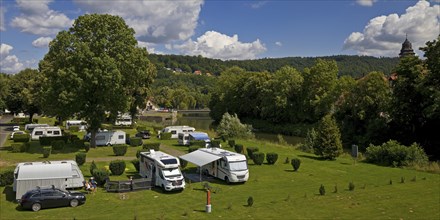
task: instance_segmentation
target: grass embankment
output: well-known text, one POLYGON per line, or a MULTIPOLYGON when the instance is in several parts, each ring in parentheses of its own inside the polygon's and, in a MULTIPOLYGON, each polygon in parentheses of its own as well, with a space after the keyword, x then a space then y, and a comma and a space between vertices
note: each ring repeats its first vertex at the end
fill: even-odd
MULTIPOLYGON (((227 185, 221 180, 209 184, 218 191, 212 194, 212 214, 205 213, 206 195, 201 183, 188 183, 187 187, 182 193, 163 193, 159 190, 151 190, 132 192, 122 194, 105 192, 102 188, 94 195, 87 195, 87 204, 74 208, 45 209, 37 213, 22 210, 11 200, 14 198, 11 187, 0 187, 0 219, 169 219, 326 219, 440 219, 440 175, 407 169, 383 167, 359 162, 355 164, 349 156, 341 157, 334 161, 323 161, 313 155, 294 150, 293 147, 252 140, 236 140, 245 146, 258 146, 261 152, 275 152, 280 155, 275 165, 254 165, 252 161, 249 162, 250 177, 248 183, 227 185), (295 156, 300 158, 302 162, 298 172, 293 172, 292 165, 283 163, 287 157, 291 158, 295 156), (321 184, 325 185, 326 195, 320 197, 318 189, 321 184), (247 207, 247 200, 250 195, 255 199, 252 207, 247 207), (348 185, 352 181, 355 185, 354 191, 348 191, 348 185), (402 176, 406 181, 401 183, 402 176)), ((16 153, 1 151, 0 156, 3 160, 12 164, 21 161, 43 160, 40 154, 16 153)), ((87 153, 87 159, 112 158, 117 159, 109 146, 92 149, 87 153)), ((127 160, 127 170, 122 176, 111 176, 111 180, 127 179, 127 176, 136 174, 134 167, 127 160)), ((176 146, 176 139, 161 142, 171 149, 185 151, 188 147, 176 146)), ((48 159, 74 159, 75 152, 61 154, 52 154, 48 159)), ((90 176, 89 171, 90 162, 80 167, 86 177, 90 176)), ((125 156, 134 156, 139 147, 131 147, 125 156)), ((97 162, 99 167, 109 165, 108 161, 97 162)), ((154 138, 148 141, 158 141, 154 138)), ((227 143, 221 143, 225 148, 227 143)), ((193 169, 189 167, 184 172, 193 169)))

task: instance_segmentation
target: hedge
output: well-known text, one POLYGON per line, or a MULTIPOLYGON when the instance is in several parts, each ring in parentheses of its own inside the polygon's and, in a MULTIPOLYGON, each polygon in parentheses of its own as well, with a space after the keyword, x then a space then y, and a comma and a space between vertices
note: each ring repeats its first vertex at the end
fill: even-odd
POLYGON ((258 152, 259 150, 259 148, 257 147, 247 147, 246 149, 248 157, 251 159, 253 159, 253 153, 258 152))
POLYGON ((140 156, 140 153, 143 152, 149 152, 149 150, 147 149, 139 149, 141 150, 137 150, 136 157, 137 158, 141 157, 140 156))
POLYGON ((211 143, 211 147, 214 148, 221 148, 220 141, 221 140, 212 140, 211 143))
POLYGON ((199 149, 200 148, 202 148, 200 146, 196 145, 192 146, 191 145, 188 149, 189 154, 190 153, 199 149))
POLYGON ((98 185, 104 185, 107 179, 109 179, 109 174, 107 170, 103 169, 97 169, 97 168, 93 170, 93 176, 98 185))
POLYGON ((407 166, 413 164, 425 164, 428 162, 428 158, 426 154, 423 149, 419 145, 415 143, 408 147, 400 144, 398 141, 391 140, 381 145, 377 146, 370 144, 370 146, 366 148, 366 162, 373 163, 386 166, 395 166, 393 167, 407 166))
POLYGON ((118 176, 123 174, 125 170, 126 166, 125 161, 121 160, 113 160, 115 161, 111 161, 109 165, 109 168, 113 176, 114 175, 118 175, 118 176))
POLYGON ((66 144, 69 137, 67 136, 60 136, 50 137, 46 136, 46 137, 43 136, 39 138, 40 144, 43 146, 51 145, 52 142, 57 140, 61 140, 65 142, 66 144))
POLYGON ((0 172, 0 186, 12 185, 14 180, 14 170, 5 170, 0 172))
POLYGON ((80 149, 84 149, 85 147, 85 141, 83 140, 77 139, 79 140, 73 140, 71 144, 72 147, 80 149))
POLYGON ((150 149, 154 149, 152 150, 159 151, 160 149, 160 145, 162 144, 155 142, 157 143, 144 143, 143 145, 143 149, 149 150, 150 149))
POLYGON ((114 154, 117 156, 122 156, 126 154, 127 150, 127 145, 123 144, 119 145, 115 145, 112 147, 113 149, 114 154))
POLYGON ((206 142, 203 140, 195 140, 197 141, 192 141, 190 142, 190 146, 198 146, 199 148, 202 147, 202 148, 206 147, 206 142))
POLYGON ((86 153, 85 153, 79 152, 81 153, 77 153, 75 156, 75 159, 76 163, 80 166, 84 164, 86 161, 86 153))
POLYGON ((130 140, 130 146, 140 146, 144 143, 143 142, 142 138, 138 137, 132 137, 128 140, 130 140))
POLYGON ((170 140, 172 135, 170 132, 164 132, 160 134, 160 139, 163 140, 170 140))
POLYGON ((262 165, 264 161, 265 155, 263 152, 254 152, 252 155, 252 159, 256 165, 262 165))
POLYGON ((27 150, 25 150, 29 153, 41 153, 41 151, 42 149, 39 141, 29 141, 27 144, 26 142, 27 146, 27 150))
POLYGON ((28 134, 14 134, 13 140, 15 141, 13 142, 25 142, 23 143, 29 142, 30 138, 30 135, 28 134))
POLYGON ((140 163, 139 159, 133 159, 135 160, 131 160, 131 162, 135 168, 138 173, 140 169, 140 163))
POLYGON ((13 153, 17 153, 26 152, 26 143, 22 143, 18 142, 20 143, 13 143, 11 144, 12 150, 13 153))
POLYGON ((63 150, 65 146, 65 142, 62 140, 56 140, 52 141, 51 145, 53 150, 63 150))
POLYGON ((236 144, 234 148, 237 153, 243 153, 243 148, 244 148, 242 144, 236 144))
POLYGON ((273 152, 269 153, 266 154, 266 159, 267 163, 271 165, 275 164, 278 158, 278 154, 273 152))

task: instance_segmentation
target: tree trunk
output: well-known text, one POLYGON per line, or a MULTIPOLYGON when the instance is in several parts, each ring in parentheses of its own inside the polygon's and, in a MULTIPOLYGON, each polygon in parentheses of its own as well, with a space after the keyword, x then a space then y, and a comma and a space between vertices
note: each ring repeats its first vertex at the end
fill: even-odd
POLYGON ((92 130, 91 132, 91 136, 90 143, 91 148, 96 148, 96 144, 95 137, 97 132, 96 130, 92 130))

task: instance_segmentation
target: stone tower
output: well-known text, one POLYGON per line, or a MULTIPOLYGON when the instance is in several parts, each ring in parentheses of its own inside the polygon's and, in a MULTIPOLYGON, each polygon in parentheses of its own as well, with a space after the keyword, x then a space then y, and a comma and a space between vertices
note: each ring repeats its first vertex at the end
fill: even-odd
POLYGON ((405 40, 402 44, 402 48, 399 54, 399 56, 400 58, 410 56, 414 56, 415 54, 412 48, 412 44, 411 43, 407 38, 407 36, 405 40))

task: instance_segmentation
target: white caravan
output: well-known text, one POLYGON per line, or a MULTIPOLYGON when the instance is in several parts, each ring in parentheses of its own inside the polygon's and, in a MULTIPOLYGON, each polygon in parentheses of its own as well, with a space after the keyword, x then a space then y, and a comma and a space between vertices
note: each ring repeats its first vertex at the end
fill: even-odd
POLYGON ((140 160, 140 166, 139 175, 145 178, 151 178, 153 185, 161 187, 164 191, 181 190, 185 189, 185 183, 184 178, 179 168, 180 164, 179 160, 175 157, 167 154, 163 152, 159 151, 150 150, 150 152, 141 152, 139 160, 140 160))
POLYGON ((65 161, 56 161, 34 162, 19 163, 14 170, 14 178, 13 191, 16 192, 16 199, 20 199, 22 195, 29 190, 38 187, 53 185, 58 188, 64 189, 71 188, 78 188, 83 187, 84 178, 82 173, 76 162, 72 160, 67 160, 65 161))
POLYGON ((78 127, 80 131, 85 131, 87 128, 87 123, 85 121, 81 120, 68 120, 67 119, 65 128, 69 130, 72 126, 74 126, 78 127))
POLYGON ((169 127, 165 127, 162 131, 159 132, 159 138, 161 133, 171 133, 171 138, 174 139, 178 138, 178 134, 181 133, 185 133, 194 132, 195 130, 195 128, 187 126, 167 126, 169 127))
POLYGON ((247 161, 245 155, 240 154, 235 152, 228 151, 220 148, 200 148, 200 149, 179 157, 187 161, 195 164, 199 166, 201 171, 205 174, 213 176, 226 181, 227 183, 234 182, 246 182, 249 177, 249 171, 247 165, 247 161))
POLYGON ((192 132, 188 133, 179 133, 178 136, 178 144, 181 145, 191 145, 191 142, 194 141, 204 141, 206 142, 206 146, 207 148, 210 144, 210 139, 207 133, 203 132, 192 132))
POLYGON ((47 124, 26 124, 25 126, 25 130, 28 131, 30 131, 31 132, 34 128, 39 127, 49 127, 49 125, 47 124))
POLYGON ((119 115, 116 120, 115 123, 116 126, 131 126, 133 122, 132 119, 131 115, 127 114, 121 114, 123 115, 119 115))
POLYGON ((62 136, 62 133, 60 127, 35 127, 32 131, 31 136, 31 140, 39 140, 39 139, 41 136, 48 137, 62 136))
POLYGON ((117 131, 104 131, 96 133, 95 140, 95 142, 97 146, 110 146, 120 144, 125 144, 126 142, 126 132, 119 130, 115 130, 117 131))

